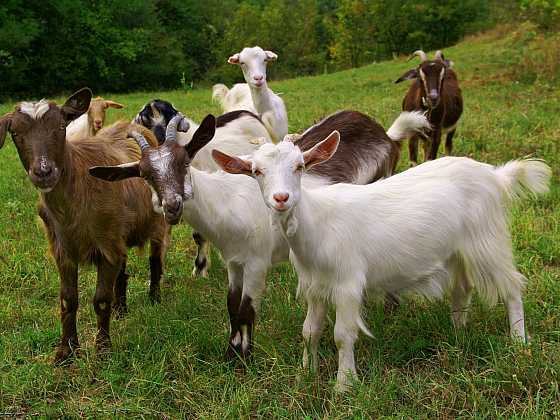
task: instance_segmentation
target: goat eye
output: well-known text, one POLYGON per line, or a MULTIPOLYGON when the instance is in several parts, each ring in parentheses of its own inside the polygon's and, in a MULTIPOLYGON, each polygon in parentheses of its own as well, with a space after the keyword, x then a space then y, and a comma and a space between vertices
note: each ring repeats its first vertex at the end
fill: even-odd
POLYGON ((303 171, 304 169, 304 164, 298 164, 296 167, 295 171, 297 172, 298 171, 303 171))
POLYGON ((258 169, 255 169, 253 173, 254 173, 255 176, 262 176, 262 172, 258 169))

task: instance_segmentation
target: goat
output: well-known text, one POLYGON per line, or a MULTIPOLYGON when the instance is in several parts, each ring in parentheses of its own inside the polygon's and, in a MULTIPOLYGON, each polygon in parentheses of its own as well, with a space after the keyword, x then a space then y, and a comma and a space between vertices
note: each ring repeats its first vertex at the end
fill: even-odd
MULTIPOLYGON (((334 336, 339 355, 337 390, 344 390, 356 373, 353 348, 359 329, 371 336, 361 317, 362 301, 366 292, 399 294, 410 292, 430 297, 440 297, 447 288, 451 290, 452 317, 456 326, 464 326, 474 286, 492 305, 500 296, 508 310, 511 337, 525 341, 525 333, 522 292, 526 279, 515 267, 505 205, 526 193, 546 193, 552 172, 544 162, 533 159, 512 161, 499 168, 466 158, 448 157, 428 162, 383 180, 365 186, 338 184, 312 190, 302 186, 303 174, 335 154, 340 137, 336 130, 322 142, 304 153, 291 142, 264 145, 247 160, 220 153, 222 169, 234 174, 245 174, 257 180, 264 200, 270 211, 272 222, 282 230, 291 249, 290 258, 298 274, 298 292, 305 296, 309 308, 303 327, 303 339, 310 348, 313 368, 317 369, 317 348, 329 303, 333 303, 337 309, 334 336)), ((303 358, 304 367, 310 367, 306 346, 303 358)))
POLYGON ((251 48, 245 48, 240 52, 235 54, 228 59, 228 63, 241 66, 246 83, 234 85, 231 91, 223 84, 213 85, 213 99, 221 104, 225 112, 242 109, 248 110, 259 115, 270 133, 273 142, 280 142, 288 132, 288 119, 285 105, 282 99, 269 88, 266 79, 266 68, 268 62, 277 60, 277 55, 271 51, 265 51, 260 47, 256 46, 251 48))
POLYGON ((83 114, 75 120, 71 121, 66 129, 66 136, 67 140, 72 141, 89 136, 95 136, 97 133, 104 125, 107 108, 122 109, 124 106, 119 103, 110 100, 106 100, 100 97, 91 100, 87 113, 83 114))
MULTIPOLYGON (((91 168, 90 173, 94 176, 109 180, 118 180, 133 176, 142 176, 157 194, 154 203, 165 212, 167 223, 176 224, 181 217, 219 249, 228 269, 229 289, 227 302, 231 325, 228 352, 230 356, 237 353, 247 357, 251 351, 254 322, 260 299, 265 287, 266 274, 271 265, 288 259, 289 247, 277 228, 270 226, 268 211, 262 200, 255 200, 255 195, 259 194, 258 185, 253 181, 222 172, 204 172, 191 166, 198 151, 213 144, 215 120, 212 116, 206 117, 185 148, 176 141, 177 125, 182 121, 179 113, 170 122, 167 128, 167 140, 158 149, 150 148, 139 134, 135 136, 143 150, 142 158, 133 170, 127 165, 91 168), (224 202, 224 191, 229 193, 224 202)), ((341 145, 331 162, 326 163, 321 171, 313 170, 304 177, 303 181, 307 187, 316 187, 338 181, 353 182, 368 182, 390 175, 392 157, 384 143, 391 143, 379 125, 368 117, 356 112, 339 112, 304 133, 302 147, 311 147, 325 137, 321 134, 326 126, 337 127, 347 134, 342 136, 341 145), (346 126, 341 122, 346 117, 346 126)), ((428 125, 424 115, 404 113, 393 124, 389 132, 406 138, 411 132, 428 125)), ((222 166, 220 156, 214 153, 214 158, 222 166)))
POLYGON ((416 135, 409 140, 409 156, 411 165, 416 165, 418 161, 417 151, 418 147, 418 140, 422 141, 425 160, 436 160, 442 134, 446 134, 445 150, 447 155, 451 155, 453 146, 453 139, 458 121, 463 111, 463 101, 456 74, 451 68, 452 62, 445 59, 439 49, 435 54, 434 60, 428 60, 427 56, 423 51, 419 50, 413 53, 421 58, 421 64, 416 68, 408 71, 394 82, 399 83, 405 80, 414 80, 403 101, 402 109, 406 111, 416 110, 426 112, 432 128, 428 138, 416 135))
MULTIPOLYGON (((227 113, 218 117, 216 123, 216 131, 211 144, 229 151, 243 155, 252 153, 261 143, 271 141, 269 133, 258 116, 248 111, 240 110, 227 113)), ((160 144, 164 143, 166 130, 169 122, 178 112, 170 102, 155 99, 144 106, 134 119, 135 122, 153 131, 160 144)), ((197 245, 197 254, 194 264, 193 275, 207 277, 210 264, 209 245, 205 238, 195 231, 192 236, 197 245)), ((216 172, 219 168, 211 157, 211 147, 203 147, 192 160, 191 165, 197 169, 216 172)), ((179 144, 185 145, 192 140, 194 134, 200 127, 190 119, 186 119, 186 125, 182 132, 177 133, 179 144)))
MULTIPOLYGON (((67 359, 79 346, 76 322, 78 303, 78 265, 93 263, 97 267, 98 273, 96 292, 93 303, 97 318, 96 344, 99 351, 111 347, 109 330, 112 305, 118 314, 126 313, 126 292, 128 276, 126 270, 127 248, 135 246, 143 246, 149 239, 151 247, 150 261, 151 281, 149 294, 152 301, 158 301, 169 227, 165 223, 164 218, 153 211, 150 189, 141 180, 131 180, 118 184, 111 184, 88 176, 88 168, 97 165, 127 164, 140 158, 138 145, 125 139, 128 129, 140 130, 150 138, 152 133, 140 126, 121 123, 103 129, 94 137, 87 137, 71 142, 65 140, 65 130, 68 123, 87 111, 92 96, 90 89, 85 88, 72 95, 61 107, 44 99, 38 102, 23 102, 17 105, 14 111, 0 118, 0 147, 9 131, 31 182, 40 191, 38 209, 39 215, 43 221, 51 252, 57 265, 61 281, 60 292, 62 335, 55 357, 56 363, 67 359)), ((157 145, 155 139, 151 138, 152 144, 157 145)))

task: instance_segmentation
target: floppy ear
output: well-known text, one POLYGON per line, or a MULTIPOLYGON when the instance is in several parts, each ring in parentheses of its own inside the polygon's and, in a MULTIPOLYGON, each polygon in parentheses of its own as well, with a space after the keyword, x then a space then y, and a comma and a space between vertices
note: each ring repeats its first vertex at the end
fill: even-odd
POLYGON ((7 133, 10 129, 13 113, 9 113, 0 118, 0 148, 2 148, 3 144, 4 144, 7 133))
POLYGON ((214 136, 216 128, 216 120, 213 115, 209 114, 204 119, 194 134, 191 140, 185 147, 185 148, 190 159, 192 160, 198 151, 205 146, 211 141, 214 136))
POLYGON ((417 69, 412 69, 410 70, 409 70, 405 73, 398 79, 394 82, 397 83, 399 83, 405 80, 410 80, 415 79, 418 77, 418 73, 417 69))
POLYGON ((121 104, 110 100, 104 100, 105 108, 111 108, 120 109, 124 108, 124 105, 121 104))
POLYGON ((94 177, 108 181, 117 181, 122 180, 133 177, 140 177, 139 162, 135 162, 127 163, 115 166, 101 166, 91 167, 89 170, 90 175, 94 177))
POLYGON ((239 64, 239 61, 240 55, 241 54, 237 53, 228 58, 228 63, 231 64, 239 64))
POLYGON ((337 149, 339 144, 340 138, 340 133, 335 130, 324 140, 317 144, 309 150, 303 153, 304 159, 305 169, 307 170, 316 165, 328 160, 333 156, 337 149))
POLYGON ((90 103, 92 96, 92 91, 87 87, 81 89, 68 98, 64 105, 61 108, 64 117, 67 124, 73 120, 77 118, 83 114, 88 111, 90 103))
POLYGON ((269 50, 265 51, 266 57, 266 61, 276 61, 278 57, 278 55, 271 51, 267 51, 269 50))
POLYGON ((218 150, 214 149, 212 152, 212 156, 215 162, 226 172, 233 174, 243 174, 247 175, 252 176, 252 167, 251 163, 240 158, 228 155, 218 150))

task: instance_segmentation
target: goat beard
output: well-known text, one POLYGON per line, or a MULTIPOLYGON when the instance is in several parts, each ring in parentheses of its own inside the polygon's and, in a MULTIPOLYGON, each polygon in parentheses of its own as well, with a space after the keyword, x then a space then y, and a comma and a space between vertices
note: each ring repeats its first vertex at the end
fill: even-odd
POLYGON ((283 214, 271 213, 270 216, 272 225, 277 225, 281 230, 285 232, 286 236, 289 238, 294 236, 297 230, 298 226, 298 220, 291 210, 288 214, 283 214))

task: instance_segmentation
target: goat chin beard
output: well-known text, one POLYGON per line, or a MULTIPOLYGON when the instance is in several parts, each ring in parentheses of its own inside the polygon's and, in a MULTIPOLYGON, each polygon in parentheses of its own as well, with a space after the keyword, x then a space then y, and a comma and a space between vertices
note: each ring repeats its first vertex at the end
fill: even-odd
POLYGON ((286 234, 287 237, 291 237, 295 235, 298 227, 298 218, 294 215, 292 211, 282 212, 282 213, 274 211, 270 215, 272 224, 279 224, 281 228, 286 234))

